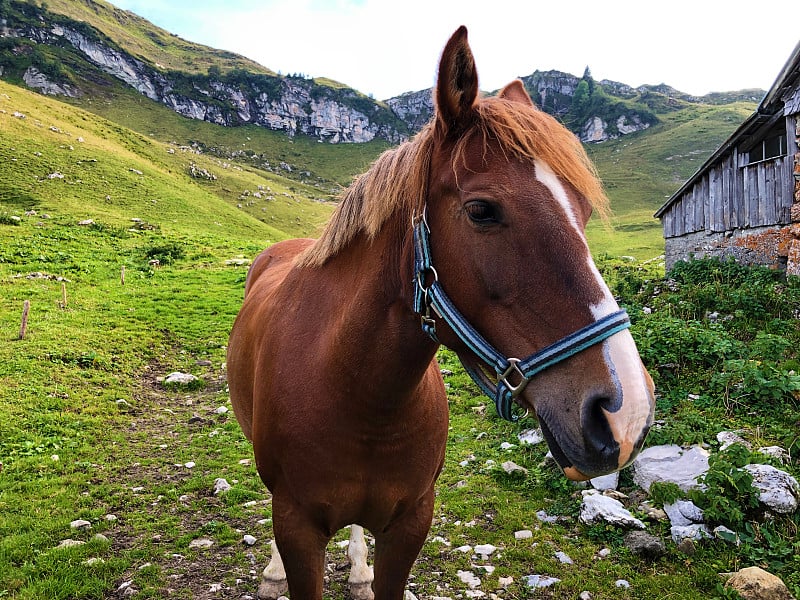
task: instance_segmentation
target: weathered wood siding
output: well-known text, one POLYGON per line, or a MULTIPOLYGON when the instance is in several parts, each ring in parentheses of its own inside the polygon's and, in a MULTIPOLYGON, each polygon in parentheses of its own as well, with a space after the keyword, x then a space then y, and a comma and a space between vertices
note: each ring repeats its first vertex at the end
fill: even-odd
POLYGON ((790 211, 794 198, 793 176, 794 156, 790 155, 749 165, 740 165, 742 157, 735 149, 706 172, 674 202, 662 216, 664 236, 669 238, 697 232, 718 233, 741 228, 748 228, 772 225, 790 224, 790 211))

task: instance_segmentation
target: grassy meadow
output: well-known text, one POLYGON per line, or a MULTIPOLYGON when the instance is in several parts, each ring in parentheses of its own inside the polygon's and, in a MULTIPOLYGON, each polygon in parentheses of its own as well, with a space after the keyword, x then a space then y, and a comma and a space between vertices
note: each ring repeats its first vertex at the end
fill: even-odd
MULTIPOLYGON (((197 126, 220 138, 203 146, 237 144, 206 124, 183 122, 184 131, 169 137, 168 115, 153 109, 150 124, 131 106, 137 130, 0 82, 0 598, 117 598, 135 590, 135 598, 229 598, 255 594, 257 576, 269 560, 270 500, 250 461, 251 450, 229 408, 224 369, 226 339, 241 301, 246 269, 237 259, 251 258, 267 244, 288 236, 313 235, 332 207, 317 200, 368 162, 364 148, 344 148, 349 174, 335 164, 334 149, 322 148, 312 177, 274 174, 248 159, 222 156, 190 145, 197 126), (197 386, 165 388, 161 380, 175 370, 197 375, 197 386), (19 339, 24 301, 31 303, 25 339, 19 339), (215 479, 224 477, 232 486, 228 493, 214 494, 215 479), (190 176, 192 164, 217 178, 190 176), (89 528, 71 528, 77 518, 90 522, 89 528), (257 538, 252 547, 241 543, 245 534, 257 538), (86 543, 59 548, 65 539, 86 543)), ((580 489, 564 479, 541 445, 522 445, 516 436, 534 421, 512 424, 500 421, 448 351, 440 354, 450 394, 451 432, 432 529, 408 588, 420 599, 464 596, 467 589, 457 571, 475 571, 482 580, 480 589, 503 598, 575 598, 585 590, 595 599, 732 598, 717 574, 757 563, 781 576, 796 595, 800 592, 796 515, 764 522, 755 513, 743 513, 741 525, 748 537, 741 548, 713 540, 687 555, 668 542, 666 555, 650 561, 626 550, 620 529, 579 523, 580 489), (456 548, 491 543, 500 549, 486 562, 456 548), (536 573, 561 579, 551 588, 530 589, 523 578, 536 573), (528 471, 508 474, 498 466, 510 459, 528 471), (559 518, 553 524, 539 521, 538 510, 559 518), (513 532, 528 529, 532 537, 517 540, 513 532), (556 552, 568 554, 574 564, 561 564, 556 552)), ((658 264, 612 258, 624 253, 648 260, 659 253, 644 200, 639 213, 629 209, 637 200, 633 197, 617 223, 628 227, 624 241, 601 227, 591 234, 600 267, 633 316, 633 331, 660 391, 657 419, 664 421, 650 443, 716 443, 715 434, 723 428, 742 430, 748 439, 797 451, 798 334, 794 310, 800 307, 800 286, 770 273, 747 274, 710 266, 688 271, 670 284, 658 264), (732 315, 731 320, 708 321, 709 309, 732 315), (643 242, 636 226, 652 237, 643 242)), ((308 141, 276 142, 269 132, 252 130, 247 141, 274 160, 283 152, 306 156, 308 141)), ((343 598, 345 550, 330 544, 326 598, 343 598)), ((635 514, 641 494, 624 471, 620 486, 635 514)), ((648 522, 648 531, 668 540, 668 524, 648 522)), ((704 500, 724 502, 717 491, 704 500)), ((723 506, 738 508, 736 497, 723 506)))

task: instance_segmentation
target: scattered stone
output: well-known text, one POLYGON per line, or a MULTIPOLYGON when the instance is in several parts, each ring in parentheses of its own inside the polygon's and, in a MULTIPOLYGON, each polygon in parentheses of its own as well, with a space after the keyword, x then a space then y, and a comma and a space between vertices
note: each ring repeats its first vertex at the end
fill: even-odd
POLYGON ((108 537, 100 533, 98 533, 94 535, 92 539, 97 542, 102 543, 109 543, 110 541, 108 537))
POLYGON ((558 516, 554 516, 550 515, 544 510, 540 510, 535 513, 537 518, 544 523, 556 523, 558 520, 558 516))
POLYGON ((589 480, 593 488, 601 491, 608 490, 616 490, 619 479, 619 471, 607 475, 598 477, 589 480))
POLYGON ((609 523, 623 527, 643 529, 646 527, 643 522, 636 518, 617 500, 604 495, 595 490, 586 490, 582 492, 583 500, 581 507, 580 519, 585 523, 590 524, 599 521, 605 521, 609 523))
POLYGON ((458 570, 457 575, 460 581, 465 584, 471 589, 475 589, 481 585, 481 581, 475 574, 470 571, 466 571, 458 570))
POLYGON ((708 527, 704 524, 691 524, 693 525, 679 526, 672 526, 670 530, 673 541, 680 546, 681 542, 685 540, 696 541, 701 541, 704 539, 711 539, 713 536, 708 527))
POLYGON ((484 557, 484 560, 489 556, 496 551, 497 548, 491 544, 481 544, 474 547, 474 551, 475 553, 484 557))
POLYGON ((188 461, 190 462, 186 462, 183 466, 186 468, 191 469, 195 467, 196 465, 197 464, 193 461, 188 461))
POLYGON ((222 493, 226 492, 231 489, 231 485, 227 481, 226 479, 222 478, 217 478, 214 482, 214 495, 218 495, 222 493))
POLYGON ((652 506, 649 502, 645 501, 638 506, 639 510, 645 514, 647 518, 656 521, 664 521, 668 519, 668 517, 665 511, 656 507, 652 506))
POLYGON ((579 595, 579 600, 592 600, 592 596, 590 592, 586 591, 582 591, 579 595))
POLYGON ((404 595, 404 599, 402 600, 418 600, 416 596, 410 591, 409 590, 405 590, 404 595))
POLYGON ((615 586, 618 588, 622 588, 627 589, 631 587, 630 583, 627 580, 621 579, 615 581, 615 586))
POLYGON ((540 443, 544 441, 544 437, 540 429, 529 429, 525 430, 518 434, 519 441, 523 444, 528 444, 535 445, 540 443))
POLYGON ((752 485, 759 491, 759 501, 771 509, 779 513, 786 514, 794 512, 798 507, 798 498, 800 494, 800 486, 795 478, 786 472, 766 464, 749 464, 744 467, 753 477, 752 485))
POLYGON ((700 446, 693 446, 687 450, 676 445, 663 445, 648 448, 641 452, 633 462, 634 476, 634 482, 640 487, 649 492, 650 487, 653 482, 671 482, 677 484, 684 492, 698 487, 697 478, 708 471, 708 462, 709 452, 700 446))
POLYGON ((603 548, 597 552, 597 557, 602 559, 607 557, 611 554, 611 550, 608 548, 603 548))
POLYGON ((56 548, 57 549, 68 548, 80 546, 85 544, 85 541, 76 540, 69 538, 61 541, 56 548))
POLYGON ((215 543, 211 539, 207 538, 198 538, 193 540, 189 544, 189 548, 193 548, 204 549, 210 548, 215 543))
POLYGON ((243 538, 243 543, 248 546, 254 546, 258 539, 251 535, 244 535, 243 538))
POLYGON ((533 575, 529 575, 524 577, 526 585, 531 588, 544 588, 549 587, 561 581, 559 578, 548 576, 535 574, 533 575))
POLYGON ((70 524, 71 529, 89 529, 91 526, 91 522, 82 519, 73 520, 70 524))
POLYGON ((721 444, 719 450, 723 451, 734 444, 740 444, 745 446, 746 448, 751 449, 751 444, 741 437, 737 432, 727 431, 722 431, 717 434, 716 439, 721 444))
POLYGON ((514 580, 513 577, 507 576, 509 577, 499 577, 498 580, 498 584, 500 587, 504 589, 508 587, 509 585, 513 584, 514 580))
POLYGON ((557 551, 554 555, 559 562, 563 564, 574 564, 574 561, 567 554, 562 551, 557 551))
POLYGON ((528 539, 532 538, 532 534, 533 535, 531 530, 518 530, 520 531, 515 531, 514 536, 516 540, 528 539))
POLYGON ((118 518, 116 515, 112 514, 107 514, 105 517, 106 520, 110 522, 113 522, 118 520, 118 518))
POLYGON ((105 563, 104 559, 97 557, 93 557, 83 561, 83 564, 87 566, 92 566, 98 564, 103 564, 105 563))
POLYGON ((502 450, 508 450, 512 449, 516 447, 517 446, 508 442, 505 442, 501 443, 500 448, 502 450))
POLYGON ((502 469, 508 474, 512 474, 517 473, 525 474, 529 473, 527 469, 518 465, 512 461, 506 461, 501 464, 502 469))
POLYGON ((632 531, 625 535, 624 541, 625 545, 633 554, 646 559, 655 559, 663 556, 666 552, 666 546, 660 538, 643 531, 632 531))
POLYGON ((163 382, 166 385, 172 384, 183 385, 188 385, 198 380, 198 378, 192 374, 179 372, 173 372, 166 376, 163 382))
POLYGON ((704 515, 702 510, 692 502, 687 500, 678 500, 673 503, 664 505, 664 510, 668 516, 672 526, 686 526, 704 522, 704 515))
POLYGON ((758 567, 747 567, 731 575, 724 587, 734 589, 746 600, 795 600, 780 578, 758 567))
POLYGON ((789 453, 783 448, 779 446, 768 446, 766 447, 762 447, 758 449, 758 452, 767 456, 775 459, 784 465, 790 458, 789 453))
POLYGON ((214 410, 214 413, 218 415, 222 415, 226 414, 229 410, 226 406, 219 406, 218 408, 214 410))

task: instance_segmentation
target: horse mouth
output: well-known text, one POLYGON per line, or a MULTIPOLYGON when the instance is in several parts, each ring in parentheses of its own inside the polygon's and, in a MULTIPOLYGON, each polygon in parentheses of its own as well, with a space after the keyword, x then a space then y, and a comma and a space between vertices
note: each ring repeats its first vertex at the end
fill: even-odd
POLYGON ((592 478, 585 474, 573 465, 573 461, 570 460, 560 446, 544 419, 539 418, 539 424, 546 442, 554 459, 568 479, 575 481, 584 481, 592 478))

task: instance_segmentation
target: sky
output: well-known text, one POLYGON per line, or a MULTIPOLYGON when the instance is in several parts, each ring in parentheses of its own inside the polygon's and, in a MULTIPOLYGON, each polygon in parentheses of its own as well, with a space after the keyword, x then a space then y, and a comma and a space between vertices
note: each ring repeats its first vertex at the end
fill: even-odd
POLYGON ((109 0, 117 7, 132 11, 184 39, 241 54, 276 72, 334 79, 380 100, 434 86, 440 52, 450 35, 462 24, 467 26, 482 91, 495 91, 516 77, 553 69, 581 76, 588 65, 594 80, 608 79, 634 86, 665 83, 692 95, 752 88, 769 90, 800 39, 797 21, 798 0, 772 0, 768 3, 737 0, 673 0, 657 3, 623 0, 333 0, 109 0))

